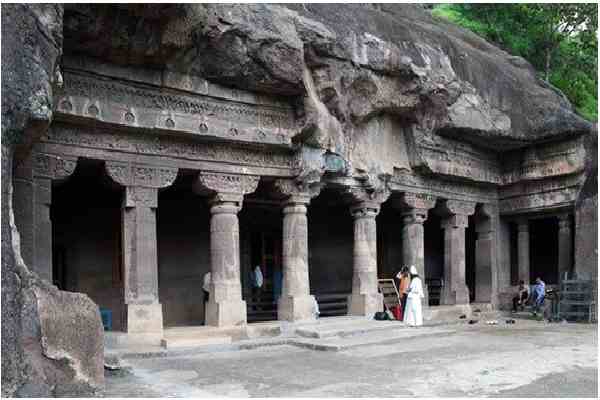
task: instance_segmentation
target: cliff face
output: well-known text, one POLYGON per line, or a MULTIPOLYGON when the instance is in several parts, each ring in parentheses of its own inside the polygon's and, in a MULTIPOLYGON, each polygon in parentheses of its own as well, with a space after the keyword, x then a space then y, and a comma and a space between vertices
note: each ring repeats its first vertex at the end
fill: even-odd
MULTIPOLYGON (((388 132, 403 131, 409 143, 428 143, 444 146, 446 139, 458 139, 484 149, 499 151, 522 147, 537 141, 569 137, 589 131, 591 125, 577 115, 562 94, 537 78, 533 69, 524 59, 507 54, 473 34, 448 23, 434 19, 419 5, 291 5, 287 6, 196 4, 192 5, 67 6, 65 14, 65 54, 94 57, 116 64, 172 71, 255 92, 282 96, 296 105, 299 124, 294 141, 311 149, 329 150, 344 157, 358 173, 365 173, 371 177, 392 174, 395 169, 404 169, 405 155, 393 152, 374 163, 371 145, 381 148, 398 139, 388 132)), ((410 167, 430 171, 436 168, 418 155, 410 155, 410 167)))
POLYGON ((12 183, 13 161, 29 151, 31 145, 45 132, 52 118, 53 102, 61 81, 58 60, 62 52, 62 7, 53 5, 18 5, 2 5, 2 68, 2 323, 2 396, 26 396, 41 397, 67 395, 87 395, 95 393, 103 384, 102 327, 97 306, 85 295, 58 291, 53 285, 42 280, 25 265, 20 254, 19 235, 15 227, 12 200, 12 183))

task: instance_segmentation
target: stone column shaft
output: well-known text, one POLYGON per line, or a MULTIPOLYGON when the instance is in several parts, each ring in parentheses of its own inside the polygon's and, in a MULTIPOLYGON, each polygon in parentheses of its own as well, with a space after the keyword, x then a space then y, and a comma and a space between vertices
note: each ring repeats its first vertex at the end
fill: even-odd
MULTIPOLYGON (((475 298, 477 302, 491 302, 497 305, 498 299, 498 276, 497 272, 496 241, 496 225, 493 221, 497 221, 497 215, 480 217, 476 224, 476 230, 477 234, 475 254, 475 266, 476 270, 475 275, 476 279, 475 288, 475 298)), ((488 208, 490 206, 483 206, 488 208)))
POLYGON ((314 319, 314 297, 310 295, 309 282, 308 249, 308 232, 307 207, 310 197, 293 196, 284 203, 283 212, 283 237, 282 248, 283 280, 281 296, 278 301, 278 320, 296 321, 314 319))
POLYGON ((241 209, 242 195, 229 199, 213 199, 211 206, 210 234, 211 286, 209 301, 206 305, 206 324, 219 327, 245 324, 247 320, 246 302, 242 300, 240 273, 239 224, 237 213, 241 209))
POLYGON ((573 244, 571 215, 567 214, 558 217, 559 230, 558 231, 558 272, 559 276, 558 282, 560 283, 565 277, 565 273, 571 272, 573 264, 572 257, 572 248, 573 244))
POLYGON ((355 315, 372 316, 374 313, 383 309, 383 299, 382 294, 378 292, 377 281, 377 248, 376 217, 379 211, 379 206, 362 202, 352 207, 351 211, 354 218, 353 274, 352 291, 349 310, 351 315, 355 315))
POLYGON ((52 253, 53 255, 52 240, 52 223, 50 217, 51 198, 52 188, 52 180, 47 178, 34 178, 35 189, 34 216, 35 225, 34 228, 34 238, 35 254, 33 266, 33 270, 37 272, 40 277, 51 283, 53 282, 52 253))
POLYGON ((158 273, 157 250, 156 214, 158 189, 138 186, 126 186, 122 210, 122 231, 125 301, 127 308, 127 329, 128 333, 158 334, 162 333, 163 325, 162 307, 158 297, 158 273))
POLYGON ((414 265, 418 273, 422 280, 425 297, 422 302, 423 306, 428 306, 428 290, 425 281, 424 242, 424 228, 423 224, 427 217, 427 209, 413 209, 403 214, 402 239, 403 264, 407 266, 414 265))
POLYGON ((468 216, 458 214, 448 217, 443 221, 444 237, 444 270, 445 284, 442 295, 444 304, 469 304, 469 292, 466 284, 465 243, 465 229, 468 225, 468 216))
POLYGON ((529 229, 529 224, 528 220, 524 219, 518 221, 518 273, 519 281, 522 280, 524 281, 526 285, 530 284, 530 252, 529 229))

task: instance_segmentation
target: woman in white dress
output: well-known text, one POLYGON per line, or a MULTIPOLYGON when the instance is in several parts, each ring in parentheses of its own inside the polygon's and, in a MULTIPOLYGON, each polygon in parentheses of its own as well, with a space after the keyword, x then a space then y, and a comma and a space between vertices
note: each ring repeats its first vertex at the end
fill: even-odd
POLYGON ((424 296, 422 282, 415 267, 411 266, 409 271, 411 275, 411 282, 408 291, 408 296, 406 310, 406 315, 404 319, 405 323, 410 326, 420 326, 423 324, 422 307, 421 300, 424 296))

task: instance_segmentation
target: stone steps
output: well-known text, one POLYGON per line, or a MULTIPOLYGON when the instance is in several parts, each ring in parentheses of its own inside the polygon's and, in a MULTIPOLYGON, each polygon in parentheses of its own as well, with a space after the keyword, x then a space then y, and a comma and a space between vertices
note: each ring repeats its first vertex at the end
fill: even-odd
POLYGON ((403 327, 390 330, 385 330, 377 332, 372 331, 368 334, 358 334, 353 336, 343 337, 331 337, 324 339, 299 338, 290 340, 289 344, 318 351, 342 351, 366 346, 379 345, 384 345, 401 341, 406 339, 415 337, 436 336, 443 334, 455 333, 455 330, 429 327, 423 327, 415 328, 403 327))

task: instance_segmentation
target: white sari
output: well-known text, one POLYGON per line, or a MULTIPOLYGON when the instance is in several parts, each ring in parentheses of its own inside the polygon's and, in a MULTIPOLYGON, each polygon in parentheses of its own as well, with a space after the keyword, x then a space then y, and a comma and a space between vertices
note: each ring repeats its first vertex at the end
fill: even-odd
POLYGON ((423 323, 422 308, 421 299, 424 298, 424 294, 421 279, 420 277, 415 277, 410 283, 408 295, 404 321, 407 325, 412 326, 421 326, 423 323))

